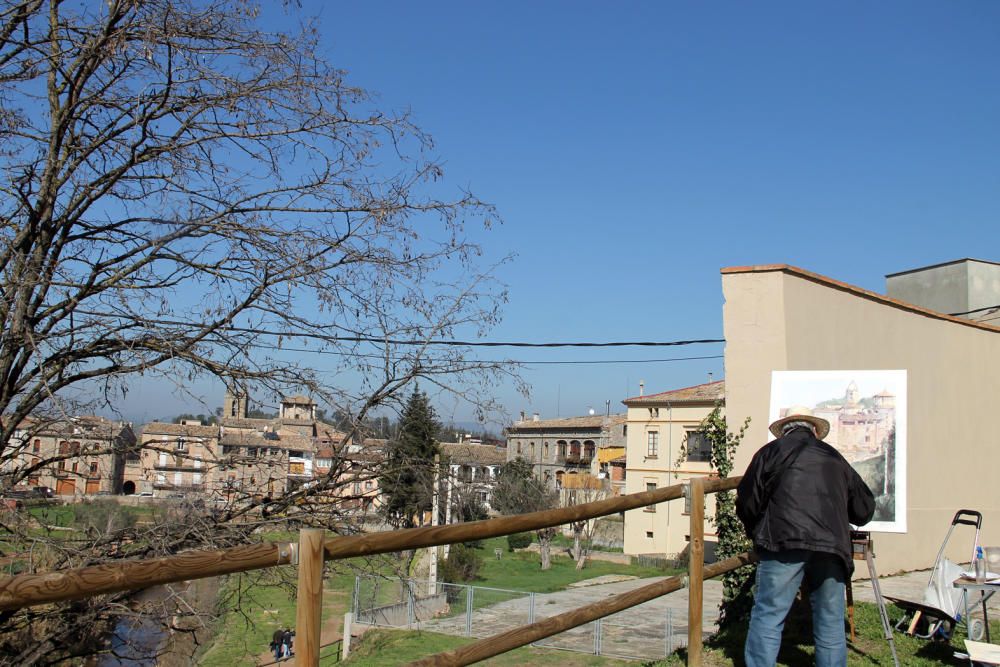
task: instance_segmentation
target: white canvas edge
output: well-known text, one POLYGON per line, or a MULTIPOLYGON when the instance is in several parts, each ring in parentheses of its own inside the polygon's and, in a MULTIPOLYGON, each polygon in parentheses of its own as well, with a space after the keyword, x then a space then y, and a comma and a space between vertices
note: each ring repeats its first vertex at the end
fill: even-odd
POLYGON ((906 533, 908 509, 907 498, 907 390, 907 370, 882 370, 878 369, 856 370, 845 369, 820 371, 802 370, 772 370, 771 381, 768 425, 778 420, 777 388, 784 378, 809 376, 819 380, 830 380, 844 375, 875 374, 892 378, 898 390, 896 409, 896 455, 895 466, 897 518, 893 522, 873 521, 863 526, 864 530, 873 532, 906 533))

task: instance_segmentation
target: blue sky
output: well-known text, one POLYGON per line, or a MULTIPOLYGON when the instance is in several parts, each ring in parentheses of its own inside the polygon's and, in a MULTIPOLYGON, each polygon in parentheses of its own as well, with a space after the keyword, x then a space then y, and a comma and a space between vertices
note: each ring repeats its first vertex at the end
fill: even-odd
MULTIPOLYGON (((510 288, 510 302, 492 340, 561 341, 665 340, 722 337, 721 266, 789 263, 873 290, 884 291, 884 274, 967 256, 998 261, 1000 163, 1000 2, 687 3, 485 2, 303 2, 302 13, 316 15, 329 60, 350 72, 349 81, 378 93, 383 107, 411 110, 417 123, 434 137, 450 185, 466 187, 497 206, 505 224, 480 238, 493 257, 518 254, 498 275, 510 288)), ((694 384, 723 374, 722 359, 688 361, 527 367, 524 376, 534 387, 530 400, 498 387, 510 414, 536 411, 547 417, 581 414, 638 393, 640 378, 649 393, 694 384)), ((529 361, 590 361, 722 355, 721 344, 688 347, 483 353, 529 361)), ((461 407, 441 406, 444 418, 469 419, 461 407)), ((299 10, 270 20, 292 21, 299 10)))

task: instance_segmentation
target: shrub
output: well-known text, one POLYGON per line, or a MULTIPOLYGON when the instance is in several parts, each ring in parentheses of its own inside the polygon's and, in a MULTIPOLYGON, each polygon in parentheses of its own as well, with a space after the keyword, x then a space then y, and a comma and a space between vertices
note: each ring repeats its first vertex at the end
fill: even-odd
POLYGON ((450 549, 448 558, 440 560, 438 571, 440 579, 446 582, 455 583, 473 581, 477 576, 483 562, 483 558, 480 550, 459 543, 453 545, 450 549))
POLYGON ((522 549, 528 547, 532 542, 532 535, 529 533, 515 533, 507 536, 508 551, 512 552, 517 549, 522 549))

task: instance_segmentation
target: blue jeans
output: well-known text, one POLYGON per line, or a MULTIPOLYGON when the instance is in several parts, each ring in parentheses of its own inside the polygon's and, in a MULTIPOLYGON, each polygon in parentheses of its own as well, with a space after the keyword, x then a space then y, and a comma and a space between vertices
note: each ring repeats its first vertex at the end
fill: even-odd
POLYGON ((842 560, 834 554, 797 550, 774 552, 759 550, 760 560, 757 569, 755 599, 744 652, 747 667, 772 667, 776 664, 785 620, 804 577, 810 597, 815 648, 815 666, 820 667, 845 667, 847 660, 845 628, 845 603, 846 571, 842 560))

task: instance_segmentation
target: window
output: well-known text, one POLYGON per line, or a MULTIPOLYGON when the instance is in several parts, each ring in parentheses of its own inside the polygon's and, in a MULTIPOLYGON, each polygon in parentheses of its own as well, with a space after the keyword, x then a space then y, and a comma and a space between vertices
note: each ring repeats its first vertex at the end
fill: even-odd
POLYGON ((35 439, 33 443, 33 447, 32 449, 33 453, 39 453, 40 451, 40 439, 35 439))
POLYGON ((653 535, 653 531, 646 531, 646 538, 649 539, 653 539, 654 533, 653 535))
POLYGON ((588 459, 592 459, 594 457, 596 449, 595 442, 588 440, 584 442, 584 458, 588 459))
POLYGON ((567 453, 567 443, 564 439, 557 442, 558 456, 560 460, 565 460, 567 453))
POLYGON ((78 462, 73 462, 72 465, 72 472, 74 472, 74 473, 78 471, 78 462))
POLYGON ((175 451, 187 451, 187 445, 186 440, 182 438, 178 438, 175 444, 175 451))
POLYGON ((687 445, 688 461, 695 462, 711 462, 711 446, 704 431, 687 431, 687 445))
POLYGON ((647 434, 647 458, 656 458, 658 455, 658 431, 649 431, 647 434))
POLYGON ((369 491, 373 489, 374 485, 373 481, 369 480, 365 482, 365 491, 369 491))
POLYGON ((530 446, 530 455, 531 459, 535 459, 535 443, 531 441, 530 446))
POLYGON ((522 443, 518 442, 516 446, 516 452, 518 455, 522 454, 522 443))
POLYGON ((354 482, 353 485, 353 492, 356 496, 361 494, 361 483, 359 482, 354 482))
MULTIPOLYGON (((656 490, 657 486, 655 482, 646 482, 646 491, 652 491, 656 490)), ((643 512, 656 513, 656 505, 650 505, 643 508, 643 512)))
POLYGON ((89 471, 91 475, 96 475, 98 471, 98 463, 96 462, 91 462, 89 467, 89 471))
POLYGON ((545 460, 549 460, 549 444, 546 440, 543 445, 543 455, 545 460))

